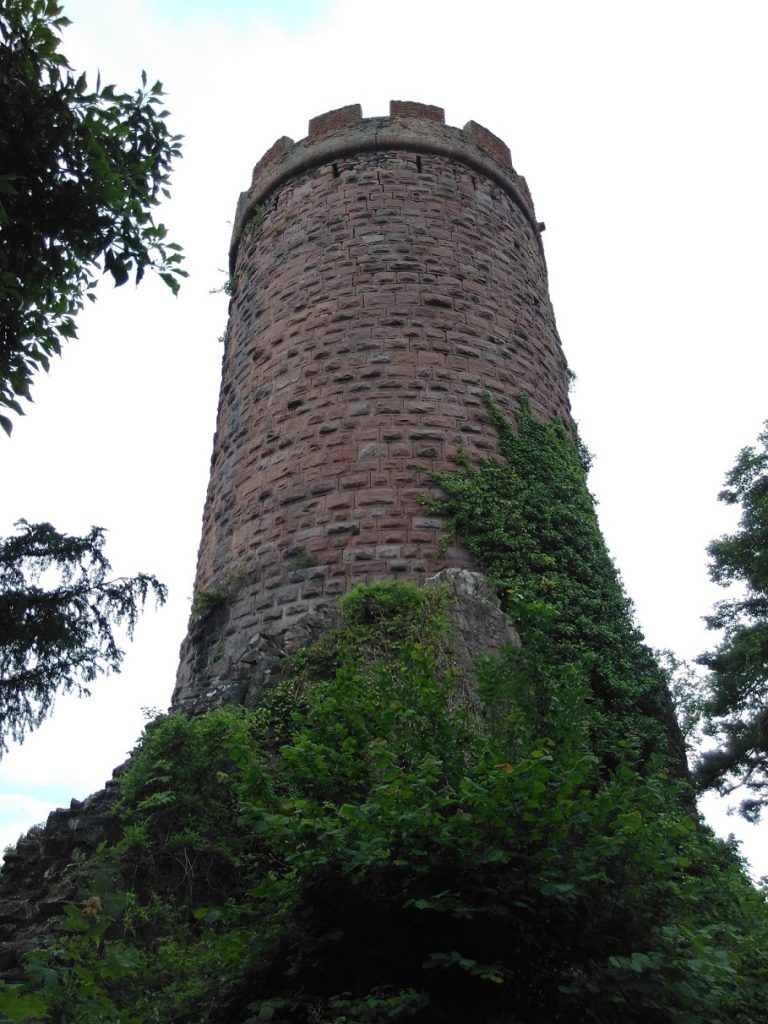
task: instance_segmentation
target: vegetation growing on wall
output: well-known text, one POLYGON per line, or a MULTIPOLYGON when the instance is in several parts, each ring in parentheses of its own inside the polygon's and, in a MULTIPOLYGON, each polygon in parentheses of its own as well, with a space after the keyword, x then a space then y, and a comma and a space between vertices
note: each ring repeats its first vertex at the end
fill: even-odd
POLYGON ((253 710, 229 706, 192 720, 177 714, 150 725, 123 778, 115 836, 84 869, 81 906, 70 908, 60 943, 27 959, 27 986, 0 986, 0 1011, 11 1021, 45 1020, 60 1024, 256 1024, 385 1024, 393 1021, 528 1024, 757 1024, 768 1021, 764 995, 768 972, 768 918, 763 895, 749 884, 734 849, 711 838, 681 796, 688 786, 668 771, 668 731, 658 723, 662 691, 600 539, 578 458, 560 428, 538 424, 524 408, 516 435, 498 418, 506 464, 493 460, 444 478, 444 510, 501 589, 524 637, 524 645, 480 666, 477 695, 467 703, 452 669, 445 593, 399 583, 356 588, 341 601, 339 625, 296 655, 286 678, 253 710))
POLYGON ((632 607, 623 590, 601 534, 585 475, 585 454, 558 422, 540 423, 523 400, 515 427, 510 424, 487 398, 486 404, 498 431, 501 459, 489 458, 474 467, 460 452, 455 472, 435 477, 446 498, 427 503, 430 509, 447 517, 449 534, 458 533, 480 568, 494 581, 526 644, 530 630, 528 608, 537 607, 536 628, 544 631, 553 663, 565 666, 577 660, 586 667, 593 701, 593 742, 605 763, 612 765, 619 749, 626 758, 628 743, 641 764, 652 763, 655 756, 663 756, 675 771, 684 773, 684 754, 665 684, 665 676, 633 622, 632 607))
MULTIPOLYGON (((551 672, 546 652, 529 647, 521 664, 485 665, 481 687, 484 712, 474 719, 452 701, 452 678, 436 672, 431 645, 407 640, 382 658, 344 658, 345 639, 355 640, 355 629, 336 634, 342 665, 295 697, 296 681, 287 680, 255 711, 229 707, 192 721, 176 715, 149 728, 122 783, 121 838, 98 859, 81 908, 69 911, 68 933, 54 950, 32 956, 29 969, 41 1016, 13 1017, 8 989, 5 1012, 11 1020, 147 1022, 464 1021, 763 1021, 766 921, 762 897, 745 882, 732 851, 713 842, 670 798, 671 780, 658 771, 643 779, 626 763, 605 774, 591 749, 591 707, 580 666, 551 672)), ((388 608, 370 601, 386 630, 399 624, 388 608)))
POLYGON ((177 715, 151 724, 122 782, 118 839, 100 852, 84 877, 83 904, 69 910, 64 937, 55 948, 29 958, 27 990, 0 986, 0 1006, 8 1019, 141 1024, 180 1022, 385 1022, 392 1021, 659 1022, 753 1024, 766 1019, 763 988, 768 972, 768 922, 762 896, 747 883, 733 850, 714 841, 671 795, 678 785, 659 769, 643 777, 627 762, 607 772, 591 748, 595 709, 583 660, 553 665, 537 608, 529 606, 528 645, 482 670, 480 714, 472 715, 455 698, 455 680, 434 656, 443 628, 434 593, 400 585, 358 589, 347 598, 342 627, 298 658, 295 676, 283 682, 256 711, 230 706, 193 720, 177 715))

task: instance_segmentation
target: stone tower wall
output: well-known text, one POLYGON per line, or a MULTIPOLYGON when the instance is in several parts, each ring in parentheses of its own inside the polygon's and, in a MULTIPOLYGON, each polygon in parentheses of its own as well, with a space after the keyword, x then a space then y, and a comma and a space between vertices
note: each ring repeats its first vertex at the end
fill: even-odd
POLYGON ((503 412, 512 416, 524 391, 538 416, 570 422, 566 370, 549 298, 540 229, 524 179, 515 173, 506 144, 481 126, 447 127, 440 107, 393 101, 389 117, 363 119, 358 105, 313 118, 306 140, 279 139, 255 167, 251 189, 240 197, 233 237, 230 318, 226 334, 221 395, 195 588, 197 596, 173 700, 174 707, 200 711, 224 700, 245 700, 275 652, 305 639, 340 594, 358 582, 397 578, 420 581, 446 565, 468 566, 469 558, 457 545, 437 559, 442 522, 425 514, 417 499, 432 490, 430 472, 448 470, 459 446, 473 458, 494 453, 497 439, 481 397, 488 391, 503 412))

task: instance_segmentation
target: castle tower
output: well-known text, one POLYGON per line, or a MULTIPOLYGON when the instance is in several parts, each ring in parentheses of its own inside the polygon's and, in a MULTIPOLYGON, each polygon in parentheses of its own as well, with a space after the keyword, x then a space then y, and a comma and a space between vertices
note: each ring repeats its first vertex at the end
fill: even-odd
POLYGON ((541 231, 525 181, 513 168, 508 147, 475 121, 460 129, 446 126, 441 108, 393 100, 389 117, 365 118, 356 104, 311 119, 306 140, 279 139, 260 160, 237 208, 230 259, 232 293, 217 424, 189 634, 184 642, 173 707, 199 711, 225 701, 254 699, 273 659, 319 629, 338 595, 361 581, 404 579, 420 581, 446 565, 468 566, 469 558, 458 546, 436 556, 443 522, 425 514, 418 497, 434 491, 429 473, 448 470, 459 447, 475 458, 495 452, 497 436, 481 397, 487 391, 504 414, 513 416, 521 393, 527 393, 537 416, 570 422, 566 370, 548 294, 541 231))

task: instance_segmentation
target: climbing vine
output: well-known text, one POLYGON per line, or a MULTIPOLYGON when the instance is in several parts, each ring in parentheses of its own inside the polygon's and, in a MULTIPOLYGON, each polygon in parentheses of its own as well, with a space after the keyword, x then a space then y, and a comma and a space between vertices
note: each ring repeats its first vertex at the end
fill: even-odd
POLYGON ((488 458, 473 466, 463 452, 458 454, 455 471, 435 476, 445 497, 424 502, 430 511, 447 517, 447 540, 455 532, 498 589, 507 610, 516 621, 524 643, 532 627, 545 633, 550 660, 561 667, 579 661, 588 675, 595 709, 593 731, 595 743, 606 763, 614 763, 617 750, 628 757, 628 746, 633 747, 639 763, 649 764, 659 755, 678 773, 684 773, 684 754, 665 684, 665 677, 634 623, 631 603, 624 593, 601 534, 586 479, 584 451, 557 421, 544 423, 536 419, 523 399, 514 427, 486 397, 486 405, 498 432, 501 458, 488 458), (532 606, 540 610, 533 620, 527 612, 532 606))

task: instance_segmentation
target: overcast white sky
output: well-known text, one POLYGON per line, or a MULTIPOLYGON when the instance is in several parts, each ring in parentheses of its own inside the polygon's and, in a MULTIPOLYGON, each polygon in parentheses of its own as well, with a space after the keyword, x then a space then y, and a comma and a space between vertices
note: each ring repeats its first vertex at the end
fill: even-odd
MULTIPOLYGON (((530 183, 539 219, 545 221, 550 289, 566 354, 578 378, 573 409, 596 460, 591 480, 606 537, 649 642, 691 659, 713 643, 700 621, 720 594, 707 580, 705 546, 734 522, 715 498, 740 447, 753 442, 767 414, 766 276, 768 227, 765 45, 768 11, 763 0, 626 0, 476 0, 470 5, 449 0, 250 0, 63 0, 72 24, 61 47, 76 69, 128 88, 137 85, 141 69, 165 82, 173 126, 186 140, 164 220, 187 253, 188 280, 177 300, 155 281, 102 292, 80 321, 80 336, 34 388, 35 401, 9 441, 1 440, 0 534, 21 517, 80 533, 95 523, 109 528, 108 553, 117 572, 152 571, 171 588, 167 608, 145 614, 120 676, 98 681, 90 701, 60 700, 51 721, 0 760, 0 847, 59 805, 99 788, 141 732, 142 706, 167 707, 189 608, 216 407, 227 299, 209 293, 224 282, 231 219, 239 192, 249 185, 252 166, 278 136, 304 137, 309 117, 357 101, 366 116, 386 114, 391 97, 445 106, 448 124, 477 120, 509 143, 516 168, 530 183)), ((757 828, 718 814, 718 829, 740 834, 757 873, 768 873, 768 826, 757 828)))

